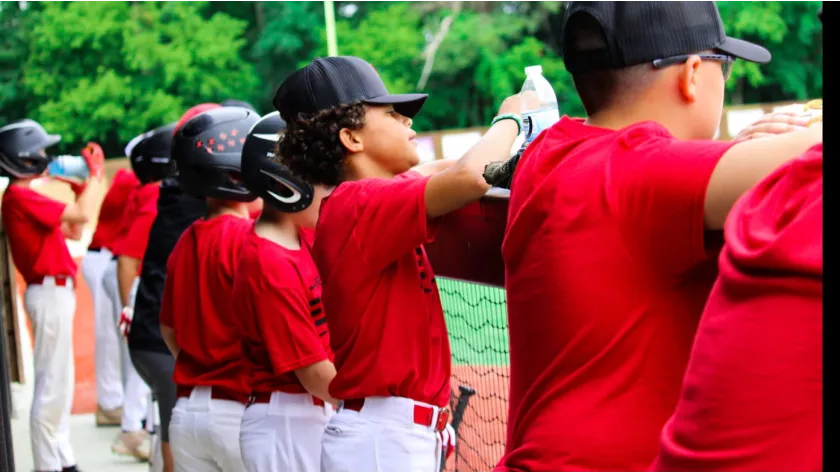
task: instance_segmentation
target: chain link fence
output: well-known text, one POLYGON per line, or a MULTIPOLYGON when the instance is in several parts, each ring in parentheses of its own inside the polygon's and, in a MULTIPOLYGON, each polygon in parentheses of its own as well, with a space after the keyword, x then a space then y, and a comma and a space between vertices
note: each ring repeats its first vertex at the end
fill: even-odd
POLYGON ((449 459, 446 466, 447 471, 492 471, 504 452, 507 418, 509 375, 509 349, 505 294, 504 289, 439 277, 437 281, 447 322, 453 359, 452 374, 452 424, 458 434, 455 453, 449 459))

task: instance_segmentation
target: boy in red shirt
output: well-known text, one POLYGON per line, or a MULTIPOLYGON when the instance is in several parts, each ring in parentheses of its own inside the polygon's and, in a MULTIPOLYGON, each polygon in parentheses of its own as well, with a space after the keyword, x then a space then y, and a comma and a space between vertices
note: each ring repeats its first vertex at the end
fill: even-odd
POLYGON ((103 286, 105 273, 113 255, 111 251, 129 197, 135 188, 139 186, 139 181, 130 169, 121 169, 116 172, 101 205, 97 221, 97 227, 81 265, 82 272, 92 296, 95 322, 95 364, 97 397, 96 426, 121 425, 123 398, 124 393, 120 365, 120 341, 113 312, 113 306, 103 286))
POLYGON ((75 458, 70 444, 69 422, 74 390, 73 320, 76 304, 74 285, 77 267, 69 252, 65 238, 80 240, 83 226, 93 215, 96 198, 101 190, 104 171, 104 155, 98 145, 89 143, 82 155, 88 167, 90 177, 84 185, 69 180, 76 197, 76 203, 66 204, 50 199, 29 188, 33 180, 44 175, 51 158, 46 155, 45 149, 59 142, 59 135, 48 135, 39 123, 26 119, 0 127, 0 174, 11 180, 2 197, 2 223, 7 236, 13 262, 25 280, 24 306, 32 324, 34 343, 35 384, 30 416, 30 434, 35 470, 40 471, 77 471, 75 458))
POLYGON ((562 39, 565 62, 588 114, 586 121, 566 117, 542 134, 527 148, 513 178, 503 255, 505 262, 511 358, 511 376, 506 451, 497 468, 501 470, 532 471, 595 470, 626 471, 647 469, 657 454, 659 433, 675 407, 698 320, 715 276, 714 240, 705 231, 720 229, 736 198, 765 176, 821 139, 821 128, 804 129, 792 116, 788 118, 800 131, 735 143, 712 140, 721 122, 725 81, 736 57, 764 64, 771 56, 764 48, 726 37, 714 2, 571 2, 567 7, 562 39))
POLYGON ((433 239, 438 217, 481 198, 489 188, 481 174, 488 163, 506 159, 520 128, 518 95, 506 100, 486 136, 457 162, 436 162, 409 172, 419 162, 411 122, 427 98, 425 94, 390 95, 372 65, 356 57, 322 57, 289 76, 277 90, 273 103, 289 127, 278 145, 282 163, 307 182, 331 187, 331 193, 322 203, 312 255, 323 280, 323 297, 337 373, 329 388, 330 396, 340 401, 339 410, 326 427, 322 453, 322 471, 437 471, 440 467, 441 433, 447 425, 451 366, 449 342, 437 287, 423 244, 433 239))
MULTIPOLYGON (((155 219, 149 231, 148 241, 143 258, 143 266, 132 301, 131 320, 120 327, 126 336, 132 364, 153 393, 155 402, 151 408, 157 408, 157 420, 154 424, 150 462, 150 468, 158 468, 164 471, 174 471, 174 462, 169 442, 169 423, 177 394, 173 376, 175 361, 160 333, 159 313, 164 286, 167 260, 178 239, 189 225, 207 214, 206 200, 182 193, 178 180, 172 174, 171 135, 160 151, 153 154, 157 158, 146 163, 150 172, 155 172, 162 176, 155 219)), ((192 107, 184 112, 178 123, 182 124, 204 111, 221 106, 213 103, 204 103, 192 107)), ((155 417, 154 409, 147 420, 155 417)))
MULTIPOLYGON (((124 211, 119 233, 113 245, 113 259, 105 274, 103 283, 112 303, 112 310, 120 327, 129 323, 133 312, 134 288, 140 273, 143 258, 148 242, 148 235, 157 213, 157 202, 161 180, 174 174, 175 169, 169 154, 175 124, 169 124, 141 135, 130 143, 126 150, 134 173, 141 183, 133 192, 124 211)), ((125 383, 123 414, 121 424, 122 431, 112 446, 112 451, 124 455, 132 455, 141 460, 149 459, 151 446, 147 430, 143 429, 143 422, 148 412, 150 388, 138 373, 132 362, 125 338, 120 338, 120 344, 125 383)))
POLYGON ((822 321, 823 313, 823 154, 821 143, 775 172, 738 201, 726 222, 724 247, 720 259, 720 273, 701 318, 677 409, 662 431, 660 453, 652 468, 658 471, 823 471, 823 381, 822 321))
POLYGON ((235 270, 241 262, 242 243, 252 226, 247 205, 256 198, 242 186, 239 176, 242 145, 249 130, 260 118, 255 112, 239 107, 220 107, 201 113, 183 124, 176 133, 173 144, 173 156, 177 162, 179 182, 184 193, 207 198, 209 210, 208 216, 193 223, 180 237, 169 258, 160 314, 161 335, 175 358, 174 380, 177 385, 177 399, 171 418, 169 435, 176 471, 244 471, 239 445, 239 426, 250 392, 243 379, 240 340, 237 329, 240 310, 233 302, 232 293, 235 270))
POLYGON ((310 254, 318 212, 324 188, 295 181, 285 168, 275 162, 274 154, 277 138, 287 127, 276 111, 264 117, 249 133, 242 151, 242 172, 245 185, 267 203, 254 227, 248 232, 242 249, 232 297, 234 306, 239 307, 239 322, 246 383, 251 388, 251 396, 241 421, 240 447, 244 464, 248 471, 320 471, 321 444, 325 427, 333 412, 334 399, 329 395, 328 386, 335 375, 325 314, 321 300, 321 281, 310 254))

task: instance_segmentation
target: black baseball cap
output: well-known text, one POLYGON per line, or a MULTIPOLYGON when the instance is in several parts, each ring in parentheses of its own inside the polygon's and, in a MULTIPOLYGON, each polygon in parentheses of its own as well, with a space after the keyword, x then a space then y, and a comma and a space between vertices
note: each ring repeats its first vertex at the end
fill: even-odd
POLYGON ((428 97, 428 94, 389 94, 382 80, 372 65, 360 58, 351 56, 334 56, 314 59, 311 63, 288 76, 278 88, 273 99, 273 105, 285 121, 289 121, 301 113, 311 114, 340 105, 346 105, 358 103, 393 105, 395 110, 402 115, 412 118, 419 112, 428 97))
POLYGON ((752 43, 726 36, 720 15, 715 2, 667 1, 572 1, 567 5, 561 31, 561 39, 565 65, 569 72, 574 73, 623 68, 665 58, 698 53, 707 50, 716 50, 751 62, 768 63, 772 56, 767 49, 752 43), (587 17, 593 19, 601 27, 605 43, 594 49, 572 39, 568 33, 574 31, 576 23, 587 17))

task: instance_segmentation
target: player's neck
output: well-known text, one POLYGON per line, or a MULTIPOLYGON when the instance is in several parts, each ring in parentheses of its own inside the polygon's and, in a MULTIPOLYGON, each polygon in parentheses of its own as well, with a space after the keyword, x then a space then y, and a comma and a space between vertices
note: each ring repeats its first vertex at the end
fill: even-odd
POLYGON ((299 250, 301 247, 299 237, 299 229, 292 219, 287 215, 272 209, 267 211, 265 208, 256 223, 254 229, 259 236, 289 250, 299 250))
POLYGON ((382 167, 381 165, 369 156, 364 154, 359 154, 349 157, 347 163, 347 179, 352 181, 370 178, 384 178, 389 179, 395 177, 395 174, 382 167))
POLYGON ((206 219, 210 219, 226 215, 230 215, 242 218, 249 218, 250 216, 247 203, 231 201, 219 199, 207 198, 209 211, 206 219))
POLYGON ((689 134, 686 129, 681 113, 668 103, 648 99, 644 102, 637 101, 608 109, 589 116, 585 123, 591 126, 614 130, 620 130, 639 123, 650 121, 656 122, 663 126, 674 136, 681 139, 687 139, 689 134))
POLYGON ((21 187, 30 187, 33 180, 34 180, 38 177, 25 177, 23 178, 19 178, 12 181, 11 181, 9 185, 11 185, 21 187))

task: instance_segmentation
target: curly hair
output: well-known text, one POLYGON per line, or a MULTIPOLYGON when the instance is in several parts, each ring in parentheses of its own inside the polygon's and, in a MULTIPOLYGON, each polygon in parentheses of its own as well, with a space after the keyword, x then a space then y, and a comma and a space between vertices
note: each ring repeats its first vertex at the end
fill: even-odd
POLYGON ((355 130, 364 127, 365 106, 360 103, 345 105, 341 105, 309 115, 300 114, 287 121, 287 129, 277 144, 277 155, 281 164, 289 168, 292 173, 313 184, 337 185, 345 179, 345 162, 348 152, 339 139, 339 131, 344 128, 355 130))

